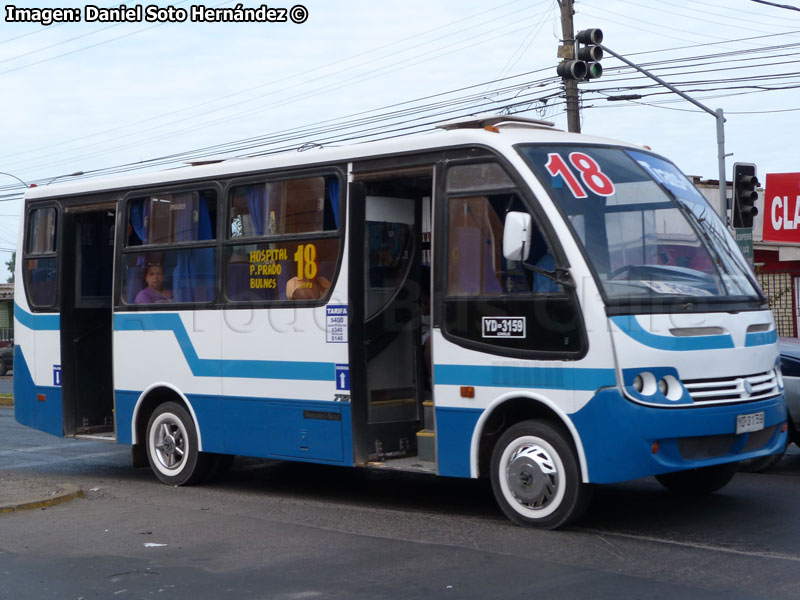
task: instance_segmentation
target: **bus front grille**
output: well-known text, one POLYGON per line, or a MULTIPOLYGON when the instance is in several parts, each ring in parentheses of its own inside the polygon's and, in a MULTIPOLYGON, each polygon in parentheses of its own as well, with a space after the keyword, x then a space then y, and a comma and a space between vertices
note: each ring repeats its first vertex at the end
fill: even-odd
POLYGON ((723 378, 684 380, 683 382, 693 401, 699 403, 741 402, 768 399, 779 395, 780 391, 775 368, 765 372, 730 378, 723 378))

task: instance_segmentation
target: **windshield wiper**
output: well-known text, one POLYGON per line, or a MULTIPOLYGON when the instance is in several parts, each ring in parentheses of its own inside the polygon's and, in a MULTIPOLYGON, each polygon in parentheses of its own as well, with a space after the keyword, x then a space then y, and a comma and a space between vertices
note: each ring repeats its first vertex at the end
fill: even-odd
MULTIPOLYGON (((740 257, 735 254, 730 247, 729 242, 724 236, 712 223, 706 216, 700 216, 695 213, 686 201, 676 195, 662 183, 657 182, 677 204, 682 212, 690 222, 696 224, 696 228, 706 241, 709 247, 709 251, 714 253, 716 262, 728 277, 735 281, 737 275, 744 274, 746 279, 755 291, 761 302, 765 300, 763 294, 748 275, 749 266, 743 263, 740 257), (726 257, 741 269, 741 274, 734 273, 725 259, 726 257), (720 256, 720 247, 725 255, 720 256)), ((728 289, 728 285, 723 278, 721 282, 729 295, 734 295, 728 289)), ((740 289, 736 295, 748 295, 744 289, 740 289)))
MULTIPOLYGON (((715 262, 728 276, 732 276, 732 274, 719 253, 717 247, 720 241, 715 242, 711 237, 709 230, 713 230, 708 224, 706 219, 698 217, 685 201, 680 198, 667 186, 656 178, 652 179, 660 188, 678 207, 681 212, 694 227, 693 227, 703 238, 706 242, 709 251, 712 252, 717 260, 715 262)), ((726 292, 730 293, 726 286, 725 281, 721 279, 721 284, 726 288, 726 292)), ((730 249, 723 242, 726 252, 730 253, 730 249)))

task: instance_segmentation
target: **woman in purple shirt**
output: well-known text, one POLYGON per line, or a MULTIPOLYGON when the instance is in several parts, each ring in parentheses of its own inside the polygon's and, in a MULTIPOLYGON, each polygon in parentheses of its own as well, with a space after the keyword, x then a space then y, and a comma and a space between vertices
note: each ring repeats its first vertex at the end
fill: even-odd
POLYGON ((145 276, 145 280, 147 287, 143 288, 137 295, 135 299, 135 304, 142 304, 165 303, 172 301, 172 294, 164 289, 164 275, 162 265, 155 264, 147 266, 147 270, 145 276))

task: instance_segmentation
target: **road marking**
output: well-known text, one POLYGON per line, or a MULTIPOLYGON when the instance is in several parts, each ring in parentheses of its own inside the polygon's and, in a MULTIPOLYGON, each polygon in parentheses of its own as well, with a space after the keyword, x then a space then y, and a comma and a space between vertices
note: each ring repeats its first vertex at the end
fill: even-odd
POLYGON ((94 458, 113 456, 119 456, 121 450, 116 451, 83 454, 78 456, 68 457, 54 457, 50 456, 45 459, 33 460, 24 460, 8 465, 4 464, 3 469, 11 469, 28 467, 36 465, 45 465, 62 462, 68 462, 81 461, 94 458))
POLYGON ((752 557, 783 560, 795 562, 800 562, 800 556, 796 555, 771 552, 763 552, 739 550, 737 549, 692 542, 685 542, 643 535, 630 534, 584 528, 575 528, 578 530, 600 536, 616 537, 683 547, 701 550, 713 551, 743 556, 752 557))
POLYGON ((97 442, 77 442, 73 443, 57 445, 41 446, 23 448, 17 448, 9 450, 0 451, 0 456, 5 456, 17 454, 25 452, 34 452, 56 450, 61 450, 65 448, 76 447, 80 447, 93 444, 97 442))

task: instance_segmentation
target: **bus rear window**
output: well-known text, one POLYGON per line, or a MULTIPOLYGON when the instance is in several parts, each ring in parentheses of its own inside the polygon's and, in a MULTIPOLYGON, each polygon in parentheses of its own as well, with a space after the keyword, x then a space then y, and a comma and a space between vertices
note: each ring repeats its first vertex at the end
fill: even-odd
POLYGON ((58 275, 57 270, 58 260, 56 256, 56 233, 57 215, 55 207, 46 207, 32 210, 29 214, 28 221, 27 238, 25 244, 25 258, 23 264, 23 272, 29 300, 32 306, 43 308, 52 307, 56 304, 58 275))
POLYGON ((29 221, 28 239, 26 248, 27 254, 44 254, 55 252, 55 242, 56 210, 52 207, 33 210, 30 214, 29 221))

